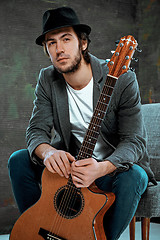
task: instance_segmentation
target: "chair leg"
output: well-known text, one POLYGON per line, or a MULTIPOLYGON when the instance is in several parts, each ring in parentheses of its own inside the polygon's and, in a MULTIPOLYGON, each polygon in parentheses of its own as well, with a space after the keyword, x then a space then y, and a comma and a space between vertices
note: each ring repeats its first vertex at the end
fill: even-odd
POLYGON ((130 240, 135 240, 135 227, 136 217, 134 216, 131 221, 129 226, 130 236, 130 240))
POLYGON ((145 218, 144 216, 141 220, 141 226, 142 236, 142 240, 149 240, 149 236, 150 224, 150 218, 145 218))

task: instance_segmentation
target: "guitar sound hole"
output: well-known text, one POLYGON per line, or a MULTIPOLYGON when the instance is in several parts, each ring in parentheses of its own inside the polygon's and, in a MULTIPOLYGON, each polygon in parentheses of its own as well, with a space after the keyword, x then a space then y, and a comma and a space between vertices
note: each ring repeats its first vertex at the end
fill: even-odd
POLYGON ((84 198, 82 192, 79 190, 71 189, 67 186, 62 186, 56 193, 54 199, 54 204, 55 208, 59 215, 65 218, 70 219, 76 217, 82 212, 84 205, 84 198))

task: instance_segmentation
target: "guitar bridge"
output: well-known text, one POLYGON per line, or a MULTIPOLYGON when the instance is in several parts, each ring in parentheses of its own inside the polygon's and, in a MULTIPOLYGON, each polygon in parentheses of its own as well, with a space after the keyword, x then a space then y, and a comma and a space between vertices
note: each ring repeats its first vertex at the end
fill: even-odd
POLYGON ((65 239, 59 236, 54 234, 49 231, 46 230, 42 228, 41 227, 38 234, 44 238, 46 240, 68 240, 66 239, 65 239))

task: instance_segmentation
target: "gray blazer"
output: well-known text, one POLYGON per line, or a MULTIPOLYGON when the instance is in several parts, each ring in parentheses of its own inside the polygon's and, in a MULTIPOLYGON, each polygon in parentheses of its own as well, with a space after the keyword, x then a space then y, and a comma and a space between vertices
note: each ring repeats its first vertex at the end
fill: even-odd
MULTIPOLYGON (((147 139, 146 132, 144 128, 143 119, 141 111, 141 106, 139 89, 135 73, 128 71, 128 72, 120 76, 116 84, 108 107, 107 112, 101 127, 100 133, 103 139, 106 143, 106 159, 112 162, 117 167, 117 171, 125 171, 134 164, 137 164, 144 168, 148 175, 150 181, 154 182, 154 177, 149 165, 149 160, 146 151, 146 143, 147 139)), ((31 118, 26 133, 27 146, 32 160, 35 162, 42 162, 34 154, 35 148, 42 143, 47 143, 58 149, 61 149, 72 152, 74 148, 74 142, 72 139, 69 118, 69 109, 65 81, 62 75, 55 70, 53 66, 50 66, 41 70, 35 92, 36 97, 34 102, 34 106, 31 118)), ((94 82, 93 97, 93 103, 95 107, 103 85, 109 71, 106 61, 98 59, 91 54, 91 64, 94 82)))

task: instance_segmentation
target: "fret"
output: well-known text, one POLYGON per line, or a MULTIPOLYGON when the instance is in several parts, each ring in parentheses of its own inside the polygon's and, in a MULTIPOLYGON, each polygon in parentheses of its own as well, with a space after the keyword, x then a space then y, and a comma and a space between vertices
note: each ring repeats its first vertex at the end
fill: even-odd
POLYGON ((95 109, 95 116, 94 115, 92 119, 94 120, 94 118, 97 117, 101 119, 103 119, 106 112, 105 111, 101 111, 97 109, 95 109))
POLYGON ((114 89, 114 87, 109 85, 105 83, 104 86, 106 86, 108 88, 114 89))
POLYGON ((92 141, 88 141, 84 140, 85 145, 89 144, 90 145, 94 146, 96 144, 91 142, 92 141))
POLYGON ((93 119, 92 121, 94 121, 94 118, 96 120, 97 119, 101 120, 103 119, 97 116, 93 116, 92 120, 93 119))
POLYGON ((78 160, 88 158, 92 156, 93 150, 92 151, 90 154, 82 151, 81 149, 80 151, 77 158, 78 160))
POLYGON ((103 113, 105 114, 106 112, 100 109, 97 109, 97 106, 95 109, 95 113, 98 112, 98 114, 96 115, 103 113))
MULTIPOLYGON (((100 125, 96 123, 92 123, 94 122, 92 120, 89 126, 93 125, 93 129, 94 127, 94 126, 98 128, 100 127, 100 125)), ((94 116, 94 118, 95 118, 95 117, 94 116)))
POLYGON ((113 89, 112 88, 108 88, 105 84, 102 91, 102 93, 106 95, 111 96, 113 89))
POLYGON ((104 102, 101 102, 99 99, 98 102, 99 103, 102 105, 103 105, 107 106, 108 104, 104 102))
MULTIPOLYGON (((99 129, 101 126, 101 125, 93 123, 90 123, 89 128, 87 129, 91 130, 89 129, 93 130, 92 129, 95 131, 99 131, 99 129)), ((97 123, 97 122, 96 121, 96 123, 97 123)))
MULTIPOLYGON (((91 135, 93 133, 94 134, 98 134, 98 131, 96 131, 92 129, 87 129, 90 131, 88 131, 91 135)), ((89 135, 88 132, 87 135, 89 135)), ((90 127, 90 126, 89 125, 89 127, 90 127)), ((99 129, 98 128, 98 130, 99 130, 99 129)))
POLYGON ((106 112, 106 111, 108 104, 109 103, 104 103, 99 101, 97 105, 98 108, 99 106, 102 110, 106 112))
POLYGON ((91 154, 93 150, 93 148, 90 148, 85 145, 83 147, 83 151, 87 153, 87 154, 91 154))
POLYGON ((86 135, 84 139, 84 141, 89 142, 90 144, 90 142, 94 144, 96 143, 97 139, 98 138, 94 138, 96 137, 86 135))
POLYGON ((105 103, 110 100, 110 95, 102 94, 99 100, 100 101, 105 103))
POLYGON ((87 135, 90 136, 91 136, 97 139, 98 138, 99 132, 97 131, 91 130, 87 130, 87 135))
POLYGON ((101 96, 102 96, 110 98, 112 96, 109 94, 107 94, 103 92, 102 91, 101 96))
POLYGON ((107 100, 108 97, 110 100, 111 95, 102 93, 101 97, 102 96, 104 95, 105 96, 101 98, 103 98, 103 100, 107 100))

